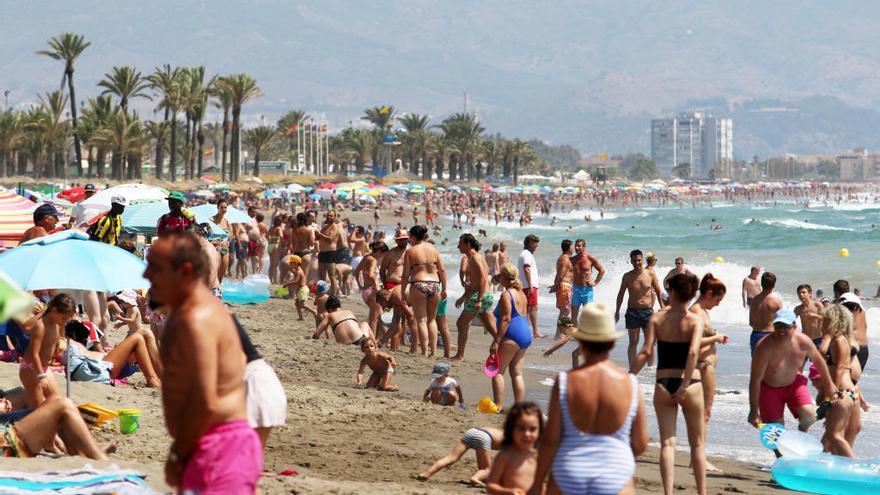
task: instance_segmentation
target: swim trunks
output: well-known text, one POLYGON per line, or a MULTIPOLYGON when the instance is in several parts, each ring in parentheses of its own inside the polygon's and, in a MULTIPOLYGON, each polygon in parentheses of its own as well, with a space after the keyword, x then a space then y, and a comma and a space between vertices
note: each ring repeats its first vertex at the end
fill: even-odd
POLYGON ((186 464, 179 489, 182 493, 188 491, 204 495, 215 494, 237 494, 254 493, 263 467, 263 453, 259 438, 254 430, 249 426, 248 421, 241 419, 209 426, 198 442, 197 446, 186 464))
POLYGON ((492 444, 492 437, 486 430, 479 428, 472 428, 465 432, 461 438, 461 442, 470 448, 475 449, 480 449, 491 450, 492 444))
POLYGON ((258 256, 258 252, 257 249, 258 245, 256 241, 250 239, 247 243, 247 256, 249 257, 253 257, 258 256))
POLYGON ((594 301, 593 287, 588 285, 589 286, 580 286, 574 285, 572 288, 572 300, 571 304, 574 306, 581 306, 594 301))
POLYGON ((345 263, 345 250, 341 249, 336 249, 338 250, 319 252, 318 255, 318 259, 319 263, 329 264, 334 263, 345 263))
POLYGON ((771 333, 772 332, 755 332, 753 331, 750 336, 750 344, 751 352, 753 353, 759 341, 771 333))
POLYGON ((798 407, 812 404, 812 400, 807 385, 807 378, 798 372, 792 383, 788 385, 780 387, 771 387, 762 381, 760 386, 759 411, 761 419, 765 422, 776 422, 784 419, 784 407, 788 406, 789 410, 796 419, 798 407))
POLYGON ((494 298, 491 292, 485 292, 481 301, 481 309, 478 311, 475 306, 478 300, 479 293, 475 292, 469 297, 464 306, 464 310, 474 315, 491 312, 492 308, 492 304, 494 303, 494 298))
POLYGON ((559 286, 556 291, 556 307, 557 309, 569 311, 571 309, 573 293, 572 292, 572 284, 565 282, 560 282, 559 286))
POLYGON ((632 329, 647 328, 650 318, 653 313, 653 308, 627 308, 625 315, 625 325, 627 329, 632 329))
POLYGON ((535 286, 531 288, 525 288, 523 289, 527 296, 527 308, 535 307, 538 303, 538 290, 535 286))
POLYGON ((308 300, 309 294, 309 289, 305 286, 301 286, 296 289, 295 296, 295 300, 299 302, 304 302, 308 300))

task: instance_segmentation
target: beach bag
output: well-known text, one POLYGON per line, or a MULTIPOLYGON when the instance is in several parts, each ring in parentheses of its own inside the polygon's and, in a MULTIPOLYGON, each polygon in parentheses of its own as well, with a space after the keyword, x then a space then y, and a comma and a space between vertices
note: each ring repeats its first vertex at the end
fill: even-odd
POLYGON ((67 361, 67 365, 71 371, 71 379, 74 381, 83 381, 110 384, 110 369, 114 366, 110 363, 90 358, 78 353, 70 353, 70 348, 66 351, 67 361))

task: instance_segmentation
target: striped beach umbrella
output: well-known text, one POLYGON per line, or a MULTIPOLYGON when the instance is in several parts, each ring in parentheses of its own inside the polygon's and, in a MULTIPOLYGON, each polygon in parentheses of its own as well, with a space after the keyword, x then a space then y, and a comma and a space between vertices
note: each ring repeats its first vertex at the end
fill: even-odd
POLYGON ((37 204, 13 192, 0 187, 0 240, 5 241, 18 241, 26 230, 34 226, 33 219, 33 211, 37 208, 37 204))

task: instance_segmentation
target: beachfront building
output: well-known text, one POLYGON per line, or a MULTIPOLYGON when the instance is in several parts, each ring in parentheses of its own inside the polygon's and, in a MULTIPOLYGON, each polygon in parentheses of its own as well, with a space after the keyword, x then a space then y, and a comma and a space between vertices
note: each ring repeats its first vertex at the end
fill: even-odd
POLYGON ((651 121, 651 151, 652 159, 663 174, 670 175, 676 166, 686 164, 690 166, 691 176, 699 178, 714 177, 717 162, 732 162, 733 154, 732 119, 716 118, 702 112, 694 111, 686 111, 676 117, 664 119, 655 119, 651 121))
POLYGON ((840 180, 849 182, 866 181, 880 181, 880 152, 869 153, 867 149, 861 148, 856 148, 851 152, 842 154, 837 157, 837 162, 840 168, 840 180))

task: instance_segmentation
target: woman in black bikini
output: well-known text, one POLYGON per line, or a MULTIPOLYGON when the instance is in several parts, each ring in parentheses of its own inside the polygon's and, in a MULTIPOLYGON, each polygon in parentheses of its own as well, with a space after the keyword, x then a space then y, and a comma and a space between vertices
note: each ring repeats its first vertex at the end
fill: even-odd
POLYGON ((353 313, 348 310, 342 310, 339 299, 331 294, 324 305, 327 311, 324 317, 317 327, 312 337, 313 339, 317 339, 323 334, 331 332, 337 343, 344 344, 351 344, 359 346, 363 340, 372 336, 370 331, 369 326, 366 322, 359 322, 353 313))
POLYGON ((858 404, 859 394, 852 379, 852 367, 859 348, 853 337, 853 317, 851 312, 841 304, 834 304, 823 310, 823 340, 818 349, 824 355, 831 375, 839 392, 837 396, 832 398, 831 406, 825 416, 825 433, 822 438, 824 450, 832 454, 854 458, 852 447, 846 436, 850 422, 859 419, 860 409, 858 404))
POLYGON ((437 327, 436 316, 438 306, 441 300, 446 298, 446 276, 444 266, 437 250, 431 243, 425 242, 427 238, 427 227, 416 225, 409 230, 409 238, 411 247, 405 251, 403 258, 403 272, 401 278, 401 287, 402 293, 413 310, 418 329, 411 329, 413 336, 410 353, 414 352, 417 341, 423 355, 433 356, 436 352, 437 344, 437 327))
POLYGON ((630 372, 637 374, 651 357, 656 343, 657 351, 656 383, 654 394, 654 403, 661 439, 661 476, 665 494, 673 494, 676 423, 679 405, 684 415, 698 495, 706 495, 706 461, 704 449, 704 409, 703 392, 697 363, 703 335, 704 322, 701 317, 689 311, 687 306, 696 294, 699 281, 695 275, 688 273, 674 275, 669 281, 670 303, 667 308, 654 314, 650 319, 644 344, 636 359, 630 372))

